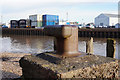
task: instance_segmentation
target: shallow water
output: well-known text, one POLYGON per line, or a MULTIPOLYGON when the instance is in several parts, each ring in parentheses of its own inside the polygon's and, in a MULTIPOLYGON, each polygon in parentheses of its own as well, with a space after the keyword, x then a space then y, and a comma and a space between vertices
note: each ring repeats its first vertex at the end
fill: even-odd
MULTIPOLYGON (((45 36, 14 36, 16 35, 12 36, 14 35, 6 37, 4 36, 0 37, 0 43, 2 43, 2 46, 0 46, 0 52, 4 52, 19 53, 30 53, 32 54, 39 53, 47 51, 52 51, 54 50, 53 47, 54 46, 53 41, 54 38, 53 37, 45 36)), ((107 38, 94 38, 93 47, 94 45, 94 54, 97 55, 105 56, 106 54, 106 42, 107 38)), ((79 43, 78 47, 79 51, 86 52, 86 42, 88 38, 83 38, 79 37, 79 43)), ((119 54, 120 50, 119 52, 120 48, 120 40, 119 42, 117 38, 116 40, 117 41, 116 46, 116 52, 115 56, 118 60, 118 57, 120 60, 120 52, 119 54)))

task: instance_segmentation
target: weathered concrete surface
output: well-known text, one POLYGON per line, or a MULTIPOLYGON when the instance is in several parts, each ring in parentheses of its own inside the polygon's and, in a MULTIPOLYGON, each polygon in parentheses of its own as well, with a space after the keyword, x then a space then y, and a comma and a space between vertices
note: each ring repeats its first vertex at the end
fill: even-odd
POLYGON ((73 78, 118 78, 119 74, 118 76, 118 60, 113 58, 106 57, 93 55, 82 54, 81 56, 77 57, 67 58, 58 56, 54 54, 48 53, 42 53, 35 56, 35 55, 24 56, 20 61, 20 65, 22 68, 24 78, 44 78, 50 80, 52 77, 52 79, 56 79, 73 78))

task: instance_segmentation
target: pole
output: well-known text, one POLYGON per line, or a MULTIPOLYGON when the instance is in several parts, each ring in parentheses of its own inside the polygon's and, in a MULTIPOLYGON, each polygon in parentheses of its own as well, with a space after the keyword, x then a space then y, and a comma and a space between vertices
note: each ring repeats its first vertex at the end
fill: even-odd
POLYGON ((115 57, 116 45, 116 41, 114 39, 108 38, 107 40, 106 53, 106 57, 116 58, 115 57))
POLYGON ((66 19, 68 22, 68 12, 65 14, 67 15, 67 19, 66 19))
POLYGON ((86 53, 91 54, 93 54, 93 37, 90 37, 86 43, 86 53))

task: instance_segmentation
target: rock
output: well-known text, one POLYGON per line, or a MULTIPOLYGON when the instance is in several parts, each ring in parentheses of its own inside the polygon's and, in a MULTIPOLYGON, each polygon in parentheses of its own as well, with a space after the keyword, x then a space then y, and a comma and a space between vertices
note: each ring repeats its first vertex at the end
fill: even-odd
POLYGON ((43 78, 48 79, 48 80, 52 78, 52 79, 56 79, 71 78, 111 78, 111 74, 113 78, 118 78, 118 73, 117 75, 118 67, 118 60, 113 58, 106 57, 93 55, 85 55, 81 57, 76 57, 61 59, 63 58, 53 56, 53 54, 51 57, 51 53, 41 53, 43 54, 36 55, 38 56, 33 55, 25 56, 20 60, 20 65, 22 68, 22 70, 24 78, 43 78), (44 56, 42 55, 44 54, 44 56), (49 59, 48 57, 49 55, 49 59))

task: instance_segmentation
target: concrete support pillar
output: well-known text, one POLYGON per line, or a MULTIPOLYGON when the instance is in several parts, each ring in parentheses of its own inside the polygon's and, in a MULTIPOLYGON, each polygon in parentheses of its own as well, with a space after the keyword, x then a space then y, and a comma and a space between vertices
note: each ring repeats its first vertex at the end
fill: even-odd
POLYGON ((115 57, 116 45, 116 41, 114 39, 108 38, 107 40, 106 53, 106 57, 116 58, 115 57))
POLYGON ((90 37, 86 43, 86 53, 94 54, 93 53, 93 37, 90 37))

